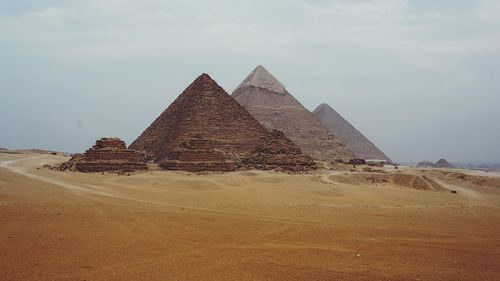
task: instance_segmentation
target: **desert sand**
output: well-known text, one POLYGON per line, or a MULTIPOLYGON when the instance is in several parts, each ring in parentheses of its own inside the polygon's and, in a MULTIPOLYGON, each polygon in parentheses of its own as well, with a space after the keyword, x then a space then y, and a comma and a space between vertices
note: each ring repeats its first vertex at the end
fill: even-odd
POLYGON ((114 174, 88 174, 55 171, 41 166, 66 161, 68 157, 37 154, 0 154, 0 280, 500 280, 500 178, 487 173, 404 168, 383 174, 324 170, 304 175, 291 175, 272 172, 252 171, 200 175, 181 172, 154 171, 121 176, 114 174), (422 189, 421 178, 436 186, 436 191, 422 189))

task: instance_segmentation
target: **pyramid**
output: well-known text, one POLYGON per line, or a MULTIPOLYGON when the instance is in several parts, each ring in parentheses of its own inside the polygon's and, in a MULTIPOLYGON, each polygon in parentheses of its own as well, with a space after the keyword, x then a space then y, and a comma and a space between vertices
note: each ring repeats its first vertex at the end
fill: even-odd
POLYGON ((331 132, 334 132, 336 137, 342 141, 357 157, 364 159, 372 159, 385 160, 392 164, 392 161, 378 148, 360 132, 355 128, 345 119, 327 104, 321 104, 313 112, 321 123, 331 132))
POLYGON ((281 94, 285 94, 285 88, 281 82, 279 81, 269 72, 261 65, 258 65, 247 77, 235 90, 236 91, 243 88, 250 86, 258 87, 263 88, 275 93, 281 94))
POLYGON ((441 159, 437 161, 434 165, 435 168, 453 168, 453 166, 445 159, 441 159))
POLYGON ((135 150, 126 149, 125 142, 118 138, 102 138, 97 140, 94 146, 89 149, 83 154, 75 154, 69 161, 62 163, 59 167, 60 170, 70 170, 82 172, 116 172, 120 173, 125 172, 130 172, 144 170, 148 169, 147 165, 140 160, 140 156, 135 150))
POLYGON ((343 144, 332 135, 328 133, 328 130, 317 120, 315 116, 297 101, 274 76, 267 71, 263 66, 258 65, 250 74, 234 91, 232 95, 243 107, 249 111, 252 116, 268 129, 276 129, 281 131, 296 144, 301 148, 302 152, 309 155, 318 160, 332 161, 338 158, 353 158, 354 156, 343 144))
POLYGON ((248 163, 253 167, 265 170, 279 168, 290 171, 295 171, 299 172, 304 170, 304 168, 315 167, 314 161, 308 156, 302 153, 302 151, 289 139, 284 134, 284 133, 278 130, 271 130, 270 134, 254 147, 254 149, 243 159, 243 163, 248 163))
MULTIPOLYGON (((172 170, 199 171, 231 171, 243 166, 248 167, 258 167, 251 161, 243 162, 258 144, 265 144, 272 134, 256 120, 215 82, 208 74, 202 74, 190 85, 184 91, 131 145, 130 148, 144 153, 150 157, 163 168, 172 170)), ((290 150, 280 150, 280 153, 285 154, 289 159, 288 166, 284 169, 298 170, 301 164, 305 170, 310 168, 303 166, 303 155, 294 153, 290 150)), ((314 163, 310 160, 309 167, 313 167, 314 163)))

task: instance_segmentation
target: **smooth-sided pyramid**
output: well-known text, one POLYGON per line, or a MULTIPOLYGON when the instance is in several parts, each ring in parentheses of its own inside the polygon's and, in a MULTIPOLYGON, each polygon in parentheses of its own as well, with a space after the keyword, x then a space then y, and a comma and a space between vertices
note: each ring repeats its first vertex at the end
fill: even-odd
POLYGON ((234 91, 232 96, 246 109, 263 125, 269 129, 276 129, 281 131, 296 144, 301 148, 303 152, 318 160, 333 161, 338 158, 352 158, 355 156, 319 122, 314 115, 298 102, 273 75, 268 72, 264 67, 259 65, 248 76, 234 91))
MULTIPOLYGON (((272 163, 257 163, 249 157, 259 145, 266 145, 274 136, 256 120, 215 82, 206 73, 196 79, 130 146, 130 148, 144 153, 149 156, 163 168, 172 170, 197 171, 231 171, 241 167, 257 168, 262 167, 267 169, 280 167, 286 170, 308 170, 314 167, 314 162, 299 150, 298 151, 288 148, 266 151, 275 155, 268 159, 276 159, 280 155, 288 160, 280 166, 272 163)), ((293 144, 293 148, 297 147, 293 144)))
POLYGON ((364 159, 374 159, 385 160, 392 164, 392 161, 378 148, 360 132, 355 128, 345 119, 327 104, 321 104, 313 112, 321 123, 331 132, 334 132, 336 137, 342 141, 357 157, 364 159))

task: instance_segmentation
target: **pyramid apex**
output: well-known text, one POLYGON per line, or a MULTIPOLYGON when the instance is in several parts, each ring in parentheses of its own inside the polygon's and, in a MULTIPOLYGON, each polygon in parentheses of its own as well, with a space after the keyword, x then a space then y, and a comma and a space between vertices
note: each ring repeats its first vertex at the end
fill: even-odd
POLYGON ((212 79, 210 75, 206 73, 203 73, 197 77, 192 83, 191 85, 206 85, 204 86, 213 85, 218 85, 216 81, 213 79, 212 79))
POLYGON ((198 80, 213 80, 210 76, 210 75, 206 73, 201 73, 203 74, 199 75, 195 81, 198 80))
POLYGON ((252 86, 265 89, 272 92, 283 94, 285 93, 285 88, 283 84, 279 81, 262 65, 258 65, 246 78, 235 90, 235 91, 241 88, 252 86))
POLYGON ((216 92, 223 93, 227 94, 225 90, 208 74, 207 73, 203 73, 200 75, 193 81, 191 83, 185 90, 183 94, 190 96, 202 96, 206 94, 208 92, 216 92))
POLYGON ((332 107, 329 104, 325 103, 321 103, 321 104, 317 106, 315 110, 313 112, 327 111, 334 111, 332 107))

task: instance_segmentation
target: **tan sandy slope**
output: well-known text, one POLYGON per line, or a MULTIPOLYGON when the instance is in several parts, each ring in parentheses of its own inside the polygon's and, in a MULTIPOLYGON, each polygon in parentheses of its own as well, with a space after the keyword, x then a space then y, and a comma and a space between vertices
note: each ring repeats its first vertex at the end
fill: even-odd
POLYGON ((252 171, 223 174, 197 175, 180 172, 150 172, 128 176, 58 172, 39 167, 44 164, 63 162, 66 157, 32 154, 0 154, 0 280, 498 280, 500 259, 500 178, 487 177, 454 170, 441 171, 405 169, 399 174, 390 171, 391 182, 364 182, 367 173, 323 171, 308 175, 291 175, 252 171), (441 186, 458 190, 458 194, 414 189, 409 183, 424 175, 441 186))

